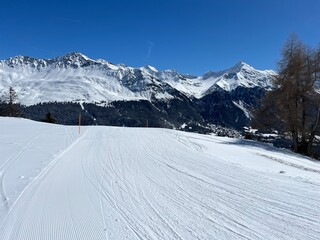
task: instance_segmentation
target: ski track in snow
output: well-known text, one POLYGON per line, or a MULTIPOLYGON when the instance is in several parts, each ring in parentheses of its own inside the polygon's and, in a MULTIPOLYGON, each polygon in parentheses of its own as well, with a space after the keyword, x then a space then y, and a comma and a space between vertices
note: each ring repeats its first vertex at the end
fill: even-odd
MULTIPOLYGON (((102 127, 86 127, 80 137, 76 139, 69 133, 68 147, 51 161, 47 167, 26 187, 7 213, 0 229, 0 239, 5 240, 40 239, 44 240, 61 239, 183 239, 283 239, 320 239, 320 180, 309 181, 280 174, 258 171, 224 161, 223 156, 214 156, 207 153, 203 142, 210 142, 212 148, 217 148, 225 140, 215 137, 198 135, 162 129, 149 129, 102 127)), ((4 173, 29 144, 27 144, 1 166, 1 174, 4 173)), ((256 155, 258 160, 267 157, 256 155)), ((229 151, 234 151, 233 146, 228 146, 229 151)))
POLYGON ((9 168, 13 165, 24 152, 39 136, 37 136, 34 138, 29 142, 21 148, 21 150, 16 152, 5 161, 0 167, 0 179, 1 187, 0 191, 1 199, 5 204, 5 208, 9 209, 8 203, 8 198, 6 192, 6 188, 4 182, 4 177, 9 168))

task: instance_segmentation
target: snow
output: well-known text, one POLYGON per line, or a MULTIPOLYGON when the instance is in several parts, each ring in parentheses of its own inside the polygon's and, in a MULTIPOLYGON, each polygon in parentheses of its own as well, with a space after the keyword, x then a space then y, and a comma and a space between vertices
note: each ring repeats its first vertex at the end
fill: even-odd
POLYGON ((70 127, 65 127, 54 125, 50 125, 50 127, 46 124, 34 122, 22 119, 0 118, 0 151, 1 155, 0 160, 0 178, 1 184, 0 195, 0 225, 3 219, 5 211, 12 207, 12 205, 28 184, 44 169, 49 165, 52 160, 56 158, 59 154, 75 140, 76 134, 76 130, 72 131, 70 127))
POLYGON ((211 71, 207 73, 202 76, 197 77, 185 75, 182 75, 173 70, 167 70, 159 72, 156 75, 158 78, 167 83, 179 91, 184 93, 189 96, 193 96, 197 98, 200 98, 218 89, 221 89, 227 91, 232 91, 239 87, 251 88, 255 87, 259 87, 267 89, 270 89, 272 85, 272 78, 277 74, 271 70, 256 70, 251 66, 243 62, 239 62, 234 66, 228 69, 221 71, 215 72, 211 71))
POLYGON ((3 190, 0 208, 0 240, 16 239, 192 239, 320 239, 320 233, 320 163, 309 159, 255 142, 182 132, 168 129, 103 127, 99 126, 83 127, 79 136, 76 126, 63 126, 38 123, 22 119, 0 118, 1 185, 3 190))
POLYGON ((4 95, 11 85, 14 88, 19 98, 20 103, 28 106, 43 102, 75 102, 96 103, 118 101, 126 101, 151 100, 153 95, 157 98, 166 100, 171 98, 168 93, 162 93, 166 91, 166 84, 187 95, 199 98, 210 93, 218 88, 227 91, 231 91, 240 86, 249 88, 258 86, 269 89, 272 84, 271 79, 275 73, 269 70, 263 71, 257 70, 245 63, 241 62, 229 69, 217 72, 210 72, 202 76, 183 75, 174 70, 169 70, 159 71, 155 68, 149 65, 139 68, 128 67, 120 64, 116 65, 101 59, 93 60, 80 53, 70 53, 63 56, 52 59, 38 59, 29 57, 19 56, 0 61, 0 95, 4 95))
POLYGON ((238 108, 242 110, 245 115, 248 119, 251 119, 251 114, 249 110, 245 107, 245 103, 242 102, 244 101, 237 101, 239 102, 234 101, 233 102, 238 108))
POLYGON ((150 100, 151 96, 150 89, 146 89, 146 85, 150 84, 150 80, 146 77, 139 82, 139 91, 134 90, 134 85, 138 81, 132 83, 122 79, 126 76, 132 74, 132 78, 128 80, 135 79, 133 68, 114 65, 106 61, 99 60, 95 61, 79 53, 75 53, 49 60, 32 59, 25 57, 17 57, 2 61, 0 75, 0 94, 5 95, 11 85, 17 93, 20 103, 28 106, 43 102, 80 102, 92 103, 109 102, 122 100, 127 101, 142 100, 150 100), (44 62, 40 68, 34 67, 40 63, 44 62), (145 98, 147 90, 149 98, 145 98), (89 65, 83 67, 82 64, 89 65))
POLYGON ((155 67, 148 65, 145 66, 140 68, 142 70, 147 72, 151 74, 158 73, 158 71, 155 67))
POLYGON ((188 124, 184 123, 179 127, 182 129, 186 129, 184 128, 188 126, 186 125, 188 124))
MULTIPOLYGON (((139 96, 120 84, 117 78, 111 75, 107 78, 97 71, 80 68, 74 69, 59 69, 59 70, 49 67, 46 68, 46 69, 40 72, 27 71, 26 69, 14 70, 10 75, 10 82, 6 76, 0 76, 0 90, 4 91, 9 88, 9 84, 13 86, 19 97, 19 101, 23 104, 28 105, 32 105, 41 102, 52 102, 56 101, 61 102, 78 101, 91 102, 95 102, 123 100, 135 100, 144 99, 143 97, 139 96)), ((6 71, 13 71, 10 69, 6 71)))
POLYGON ((160 99, 165 100, 163 99, 169 100, 175 98, 173 96, 166 92, 162 93, 158 92, 160 93, 156 93, 155 96, 156 99, 160 99))

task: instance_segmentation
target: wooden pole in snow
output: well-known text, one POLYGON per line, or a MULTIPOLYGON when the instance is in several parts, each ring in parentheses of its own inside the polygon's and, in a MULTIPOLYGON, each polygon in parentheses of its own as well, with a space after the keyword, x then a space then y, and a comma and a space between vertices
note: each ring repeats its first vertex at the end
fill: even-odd
POLYGON ((81 119, 81 113, 79 113, 78 123, 79 125, 78 130, 79 135, 80 133, 81 119))

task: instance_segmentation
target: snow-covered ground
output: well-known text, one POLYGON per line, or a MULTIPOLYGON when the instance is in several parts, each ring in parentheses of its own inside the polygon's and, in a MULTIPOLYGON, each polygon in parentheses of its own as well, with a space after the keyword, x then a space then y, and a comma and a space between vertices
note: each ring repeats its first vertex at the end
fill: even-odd
POLYGON ((84 127, 79 135, 76 127, 52 125, 34 122, 22 119, 0 118, 0 171, 1 187, 0 218, 0 239, 43 239, 233 239, 320 239, 320 164, 309 159, 253 142, 163 129, 103 127, 84 127))

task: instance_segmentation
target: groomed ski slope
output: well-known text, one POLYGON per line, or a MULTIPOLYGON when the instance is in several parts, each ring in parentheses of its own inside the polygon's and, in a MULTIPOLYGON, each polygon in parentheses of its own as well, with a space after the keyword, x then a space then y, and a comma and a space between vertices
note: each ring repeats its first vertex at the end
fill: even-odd
POLYGON ((264 239, 320 239, 320 164, 308 159, 253 142, 188 133, 165 129, 101 127, 84 127, 79 135, 76 127, 57 126, 20 119, 0 118, 0 168, 2 191, 0 225, 0 239, 32 240, 71 239, 141 239, 264 239))

